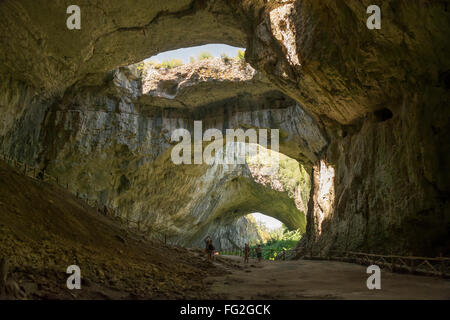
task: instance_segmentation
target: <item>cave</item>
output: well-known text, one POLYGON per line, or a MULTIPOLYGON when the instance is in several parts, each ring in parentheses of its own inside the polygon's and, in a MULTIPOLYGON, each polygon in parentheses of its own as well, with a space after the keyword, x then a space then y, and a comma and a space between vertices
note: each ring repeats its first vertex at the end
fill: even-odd
MULTIPOLYGON (((438 1, 426 5, 419 1, 384 1, 381 6, 383 23, 379 31, 366 28, 367 10, 362 2, 191 0, 154 2, 151 6, 142 1, 127 5, 115 0, 95 5, 86 0, 80 1, 81 29, 68 29, 66 7, 62 1, 47 1, 5 0, 0 3, 0 153, 2 157, 0 198, 2 253, 17 267, 30 265, 39 259, 20 246, 28 241, 38 248, 48 248, 60 237, 72 250, 57 249, 48 259, 54 266, 86 261, 93 257, 79 252, 78 242, 98 253, 98 265, 116 273, 95 243, 95 233, 112 261, 130 245, 147 252, 139 241, 158 241, 174 250, 198 254, 206 236, 213 236, 218 251, 229 246, 240 247, 249 240, 239 232, 253 223, 245 216, 258 211, 279 220, 291 230, 300 230, 302 236, 290 258, 323 257, 350 252, 417 257, 448 257, 450 253, 450 189, 449 100, 448 79, 450 42, 445 32, 450 26, 449 14, 438 1), (253 130, 259 134, 266 131, 279 133, 279 147, 273 150, 299 172, 294 188, 288 187, 279 170, 275 175, 264 175, 252 161, 236 164, 180 164, 172 162, 173 131, 182 129, 190 133, 189 140, 198 141, 194 123, 201 122, 204 130, 216 130, 225 136, 226 130, 253 130), (159 68, 145 66, 148 58, 168 51, 208 44, 224 44, 245 49, 245 56, 234 59, 219 57, 159 68), (98 224, 83 218, 82 210, 107 211, 119 231, 101 233, 98 224), (39 179, 34 169, 54 179, 64 190, 56 191, 54 186, 34 187, 39 179), (29 168, 34 168, 32 180, 24 180, 29 168), (39 221, 37 210, 50 214, 39 221), (93 202, 93 209, 79 209, 93 202), (108 236, 115 245, 106 245, 108 236)), ((192 289, 184 296, 157 282, 170 272, 183 277, 174 260, 166 261, 169 271, 161 271, 166 251, 155 245, 151 273, 153 287, 164 288, 152 295, 146 290, 135 290, 134 295, 144 297, 208 298, 206 291, 192 289)), ((121 283, 116 277, 108 279, 93 267, 86 274, 94 281, 121 283)), ((137 261, 139 249, 130 250, 130 261, 137 261)), ((186 270, 194 280, 198 270, 189 265, 186 270)), ((41 296, 35 291, 29 296, 48 299, 48 292, 41 296)), ((213 141, 200 142, 203 151, 213 141)))

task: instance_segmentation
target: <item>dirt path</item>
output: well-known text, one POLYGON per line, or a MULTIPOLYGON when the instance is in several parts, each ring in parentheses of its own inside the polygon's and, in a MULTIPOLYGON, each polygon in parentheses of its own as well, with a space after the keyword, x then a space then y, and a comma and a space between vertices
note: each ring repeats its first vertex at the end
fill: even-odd
MULTIPOLYGON (((211 291, 225 299, 446 299, 450 299, 450 281, 438 278, 393 273, 381 270, 381 290, 367 290, 366 281, 369 276, 366 272, 366 267, 355 264, 341 262, 301 260, 295 261, 265 261, 258 263, 252 259, 248 266, 241 269, 230 269, 231 274, 224 276, 207 278, 207 283, 211 285, 211 291)), ((244 266, 240 257, 221 256, 234 261, 244 266)))

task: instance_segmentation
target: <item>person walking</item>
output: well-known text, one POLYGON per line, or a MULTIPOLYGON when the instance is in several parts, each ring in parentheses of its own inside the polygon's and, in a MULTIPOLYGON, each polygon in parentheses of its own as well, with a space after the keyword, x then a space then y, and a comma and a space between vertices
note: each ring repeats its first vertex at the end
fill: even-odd
POLYGON ((212 242, 212 239, 209 239, 206 245, 206 246, 205 250, 208 257, 208 260, 213 260, 213 259, 215 248, 212 242))

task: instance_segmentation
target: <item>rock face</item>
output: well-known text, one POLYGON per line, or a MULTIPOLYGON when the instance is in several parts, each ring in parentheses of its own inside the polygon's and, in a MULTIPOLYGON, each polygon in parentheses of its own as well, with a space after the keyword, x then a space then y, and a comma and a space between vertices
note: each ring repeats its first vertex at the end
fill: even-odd
POLYGON ((390 118, 388 113, 370 115, 357 125, 357 133, 351 134, 335 139, 325 155, 326 162, 315 165, 313 174, 314 180, 313 185, 318 188, 308 214, 308 234, 312 251, 325 253, 330 250, 355 250, 385 253, 395 252, 406 254, 440 255, 448 250, 450 216, 448 198, 448 148, 442 134, 448 131, 448 106, 439 101, 439 94, 444 94, 443 88, 437 87, 431 90, 436 94, 427 95, 427 102, 417 96, 413 97, 411 103, 406 103, 407 97, 399 113, 390 118), (330 175, 330 170, 327 165, 331 166, 334 172, 334 182, 331 189, 324 183, 330 175), (325 208, 321 202, 320 193, 332 199, 325 208))
POLYGON ((205 247, 205 242, 203 241, 208 236, 212 239, 216 250, 229 249, 243 249, 246 243, 253 243, 264 240, 262 236, 255 220, 250 216, 245 216, 232 221, 224 221, 220 224, 210 224, 209 228, 205 232, 205 238, 203 239, 198 238, 189 245, 196 247, 205 247))
MULTIPOLYGON (((301 162, 311 173, 311 195, 309 199, 306 234, 299 248, 325 254, 330 250, 356 250, 387 253, 435 255, 449 250, 449 165, 450 161, 449 124, 450 41, 446 32, 450 26, 449 12, 442 1, 390 0, 381 2, 382 26, 381 30, 369 30, 366 25, 368 1, 272 1, 244 0, 136 2, 126 7, 118 0, 95 6, 88 1, 79 1, 83 16, 81 31, 68 31, 64 25, 65 5, 56 0, 43 6, 37 1, 7 0, 0 3, 1 81, 1 148, 16 157, 37 162, 52 171, 66 176, 82 190, 88 190, 94 180, 98 182, 94 193, 120 206, 131 186, 147 176, 133 168, 157 165, 157 161, 169 148, 166 131, 176 126, 189 127, 192 119, 203 119, 207 127, 232 128, 240 124, 279 129, 287 134, 279 150, 301 162), (222 42, 247 48, 245 59, 271 83, 271 88, 254 95, 219 95, 220 104, 212 98, 205 107, 185 108, 176 96, 185 98, 190 89, 179 82, 176 75, 165 75, 171 81, 159 89, 149 84, 152 89, 139 98, 140 84, 136 76, 112 74, 110 70, 138 62, 158 52, 210 42, 222 42), (123 82, 121 93, 111 84, 112 77, 123 82), (167 95, 154 96, 158 91, 167 95)), ((171 174, 184 183, 190 179, 199 183, 201 174, 171 170, 164 173, 145 169, 148 176, 156 177, 158 191, 175 195, 172 188, 160 189, 171 174)), ((184 212, 174 204, 175 212, 184 212)))
POLYGON ((218 58, 210 58, 187 64, 171 69, 162 68, 156 69, 148 65, 143 66, 143 76, 142 93, 147 99, 144 100, 148 105, 162 107, 167 107, 187 109, 191 110, 203 106, 207 106, 213 104, 242 95, 247 95, 256 96, 277 91, 273 85, 259 73, 243 60, 232 59, 226 60, 218 58), (219 90, 210 91, 212 86, 221 88, 219 90), (249 92, 249 84, 251 87, 251 92, 249 92), (195 90, 190 89, 195 86, 195 90))
MULTIPOLYGON (((208 234, 216 240, 215 247, 241 245, 254 238, 254 225, 243 216, 256 211, 269 214, 284 222, 291 229, 305 229, 306 208, 296 206, 294 193, 264 185, 255 180, 247 165, 175 165, 170 158, 172 146, 171 133, 179 127, 192 130, 193 120, 203 120, 205 128, 274 128, 274 121, 284 133, 281 148, 305 159, 305 166, 311 166, 325 141, 312 118, 305 114, 303 122, 294 122, 292 115, 305 113, 296 103, 269 85, 266 80, 243 62, 231 61, 226 66, 219 60, 208 60, 189 66, 190 75, 183 73, 187 66, 165 71, 147 70, 144 80, 134 66, 117 70, 102 87, 78 88, 68 91, 62 99, 54 102, 46 108, 27 108, 24 113, 2 137, 3 151, 30 164, 37 164, 82 196, 97 200, 114 208, 118 214, 143 230, 166 234, 171 243, 191 246, 202 245, 202 241, 208 234), (177 94, 170 98, 160 92, 173 77, 178 78, 177 94), (203 104, 193 104, 207 90, 212 97, 222 96, 220 100, 204 98, 203 104), (230 77, 230 70, 244 69, 240 76, 230 77), (301 149, 302 145, 316 146, 316 151, 301 149), (178 105, 179 94, 186 105, 178 105), (222 116, 211 117, 222 108, 222 116), (155 84, 159 74, 161 84, 155 84), (203 78, 205 71, 210 75, 203 78), (147 77, 153 71, 153 77, 147 77)), ((304 169, 301 174, 309 179, 304 169)))

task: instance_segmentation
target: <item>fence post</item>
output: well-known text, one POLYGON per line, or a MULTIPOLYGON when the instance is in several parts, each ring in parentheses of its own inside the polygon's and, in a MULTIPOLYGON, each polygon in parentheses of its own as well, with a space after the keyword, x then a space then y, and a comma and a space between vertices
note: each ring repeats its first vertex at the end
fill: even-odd
POLYGON ((394 260, 392 249, 391 252, 391 258, 390 256, 391 260, 391 266, 390 268, 392 273, 394 270, 394 262, 395 258, 394 260))
POLYGON ((413 258, 412 260, 413 255, 411 251, 410 253, 411 260, 410 265, 411 268, 410 272, 412 275, 415 271, 415 262, 413 258))

